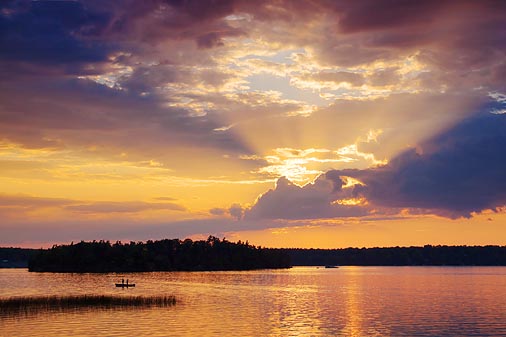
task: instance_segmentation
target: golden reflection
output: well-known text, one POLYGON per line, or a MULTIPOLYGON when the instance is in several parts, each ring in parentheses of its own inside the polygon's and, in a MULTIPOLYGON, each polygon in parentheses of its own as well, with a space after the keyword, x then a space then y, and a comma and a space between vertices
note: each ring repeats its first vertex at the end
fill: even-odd
POLYGON ((347 278, 346 291, 346 301, 345 303, 346 311, 344 332, 346 336, 355 337, 359 337, 363 336, 363 318, 362 314, 361 301, 363 297, 362 290, 362 285, 361 281, 362 275, 358 267, 346 267, 347 278))
POLYGON ((320 307, 320 301, 318 291, 312 284, 299 283, 303 278, 298 278, 302 275, 296 275, 300 271, 291 270, 288 275, 280 276, 279 282, 282 284, 287 281, 296 281, 298 284, 291 286, 284 286, 283 290, 273 299, 272 308, 268 316, 272 329, 269 336, 292 336, 296 337, 315 336, 326 336, 321 333, 325 330, 325 325, 321 319, 324 315, 320 307))

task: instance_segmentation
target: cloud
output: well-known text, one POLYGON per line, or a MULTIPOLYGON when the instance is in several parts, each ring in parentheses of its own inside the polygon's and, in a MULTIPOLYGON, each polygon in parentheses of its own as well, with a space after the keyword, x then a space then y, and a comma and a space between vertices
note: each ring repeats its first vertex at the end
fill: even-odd
POLYGON ((416 2, 401 0, 390 1, 386 6, 384 2, 374 1, 363 1, 359 3, 336 3, 335 7, 338 12, 342 13, 339 22, 339 26, 341 30, 347 33, 370 31, 418 26, 425 26, 429 25, 434 17, 444 5, 444 1, 430 1, 416 2))
POLYGON ((76 213, 99 214, 122 213, 135 213, 152 210, 187 211, 184 206, 171 202, 152 202, 130 201, 85 201, 63 198, 36 197, 27 195, 16 195, 0 194, 0 214, 2 210, 4 211, 26 210, 30 211, 47 208, 57 208, 64 211, 68 211, 76 213))
POLYGON ((167 201, 174 201, 178 199, 171 197, 157 197, 153 199, 156 199, 154 200, 167 201))
POLYGON ((77 79, 54 79, 36 78, 28 83, 18 82, 0 83, 2 90, 0 98, 4 103, 0 111, 0 133, 3 138, 27 147, 41 148, 84 147, 97 145, 117 153, 123 152, 126 147, 131 154, 146 154, 161 151, 160 146, 175 144, 182 147, 196 145, 233 152, 248 153, 249 149, 230 131, 217 133, 213 130, 221 125, 207 116, 191 116, 191 110, 175 107, 166 107, 160 97, 143 97, 123 91, 116 90, 89 80, 77 79))
POLYGON ((361 74, 354 73, 350 72, 340 71, 338 72, 321 72, 314 74, 310 74, 309 78, 320 81, 325 82, 344 83, 342 82, 348 83, 354 86, 359 86, 365 83, 364 78, 361 74))
POLYGON ((21 61, 56 66, 63 63, 93 63, 106 61, 107 55, 110 51, 109 45, 100 43, 96 38, 108 23, 110 16, 106 14, 89 11, 81 2, 71 1, 33 1, 26 3, 19 1, 12 1, 3 4, 3 15, 0 15, 0 43, 2 47, 0 51, 0 59, 21 61))
MULTIPOLYGON (((257 1, 253 4, 243 0, 219 1, 165 1, 159 0, 144 2, 125 0, 105 4, 92 0, 80 2, 68 1, 4 2, 0 23, 3 33, 1 39, 3 47, 0 58, 56 65, 82 64, 77 71, 96 71, 99 63, 126 63, 131 66, 159 63, 163 59, 172 63, 189 63, 198 60, 202 63, 213 63, 206 49, 219 49, 231 43, 235 38, 262 39, 279 47, 294 46, 311 50, 318 60, 336 66, 356 66, 378 61, 399 60, 411 55, 431 65, 433 71, 445 70, 452 79, 466 66, 482 70, 503 67, 504 39, 506 30, 502 24, 506 6, 498 1, 425 1, 420 3, 402 0, 390 1, 330 2, 325 0, 300 2, 286 1, 257 1), (167 53, 165 47, 185 52, 183 61, 174 53, 167 53), (187 53, 189 46, 186 42, 192 42, 193 47, 202 49, 187 53), (147 59, 152 62, 141 62, 147 59)), ((483 78, 483 74, 469 74, 467 78, 483 78)))
POLYGON ((480 2, 468 1, 455 2, 451 1, 433 1, 415 2, 400 0, 385 2, 371 0, 354 3, 337 3, 334 7, 339 19, 338 24, 339 30, 345 34, 351 34, 357 37, 366 36, 356 34, 373 34, 370 39, 361 41, 370 46, 381 47, 394 47, 400 50, 429 45, 438 52, 446 48, 460 48, 469 52, 475 42, 483 46, 501 48, 497 39, 505 30, 499 27, 500 19, 506 9, 503 3, 495 1, 484 1, 480 2), (496 34, 489 36, 483 33, 492 31, 496 34), (469 34, 464 42, 462 34, 469 34), (483 37, 475 40, 478 34, 483 37), (444 43, 449 43, 445 48, 444 43))
POLYGON ((210 214, 218 216, 222 216, 226 214, 227 212, 227 210, 223 208, 213 208, 209 210, 209 212, 210 214))
POLYGON ((173 203, 159 203, 137 202, 92 202, 90 203, 86 203, 67 206, 64 208, 73 212, 80 213, 98 214, 101 213, 135 213, 150 210, 160 210, 183 211, 187 209, 180 205, 173 203))
POLYGON ((52 207, 64 207, 71 204, 75 203, 77 201, 63 198, 56 198, 36 197, 22 194, 16 195, 0 194, 0 208, 23 208, 30 209, 52 207))
POLYGON ((115 50, 137 49, 128 42, 135 40, 145 43, 154 43, 165 40, 195 40, 199 45, 203 41, 215 41, 209 47, 215 46, 222 37, 237 35, 238 30, 228 25, 223 18, 234 12, 234 1, 169 1, 159 0, 144 2, 122 0, 107 4, 91 0, 83 1, 12 1, 2 3, 2 15, 0 15, 0 26, 5 34, 1 36, 2 45, 7 45, 11 47, 2 49, 1 56, 23 60, 52 63, 75 61, 102 61, 108 53, 115 50))
MULTIPOLYGON (((423 80, 422 87, 426 90, 438 88, 447 89, 469 89, 481 86, 487 90, 505 86, 493 74, 503 68, 505 47, 503 42, 506 35, 506 29, 502 23, 506 12, 506 5, 497 1, 430 1, 416 2, 400 0, 392 1, 366 1, 356 2, 330 2, 320 7, 326 14, 316 13, 312 19, 314 24, 327 28, 312 36, 308 42, 315 56, 322 64, 343 67, 357 67, 377 64, 379 68, 387 66, 389 62, 401 60, 405 61, 412 55, 425 66, 424 73, 418 78, 423 80)), ((295 40, 311 33, 291 34, 295 40)), ((411 81, 419 79, 415 77, 411 81)))
POLYGON ((363 182, 366 186, 355 186, 354 195, 364 197, 372 204, 380 207, 425 209, 446 217, 469 217, 473 213, 506 205, 506 159, 502 154, 506 145, 506 117, 502 115, 480 114, 463 121, 458 125, 422 144, 416 149, 407 150, 392 160, 385 166, 363 170, 337 170, 327 172, 326 178, 336 182, 342 174, 355 178, 363 182))
POLYGON ((245 209, 239 204, 237 203, 233 203, 228 209, 224 208, 213 208, 209 210, 209 214, 216 216, 222 216, 229 215, 237 220, 241 220, 243 217, 245 209))
POLYGON ((241 34, 238 31, 237 33, 233 32, 226 34, 220 34, 217 32, 211 32, 197 37, 196 41, 199 48, 213 48, 215 47, 224 46, 224 44, 222 40, 222 37, 229 36, 236 36, 241 34))
POLYGON ((343 181, 340 179, 329 180, 325 175, 321 175, 314 182, 301 187, 294 184, 284 177, 279 178, 274 189, 272 189, 260 196, 252 207, 245 212, 244 218, 248 220, 271 219, 311 219, 322 218, 366 216, 369 212, 369 207, 350 205, 356 202, 361 203, 357 200, 349 200, 352 198, 351 189, 342 189, 343 181))
POLYGON ((243 217, 244 210, 240 204, 232 204, 228 210, 228 213, 233 217, 239 220, 243 217))

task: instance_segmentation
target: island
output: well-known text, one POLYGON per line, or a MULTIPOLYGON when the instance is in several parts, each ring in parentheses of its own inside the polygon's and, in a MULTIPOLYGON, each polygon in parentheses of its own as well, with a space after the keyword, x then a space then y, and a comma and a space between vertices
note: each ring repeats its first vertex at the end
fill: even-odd
POLYGON ((209 235, 207 240, 194 241, 190 239, 181 240, 177 239, 167 239, 156 241, 122 243, 118 241, 112 244, 108 241, 99 241, 72 243, 68 245, 55 245, 51 248, 38 250, 31 255, 27 265, 30 272, 92 272, 96 273, 115 272, 177 271, 218 271, 291 268, 290 256, 282 250, 257 247, 246 242, 232 242, 209 235))

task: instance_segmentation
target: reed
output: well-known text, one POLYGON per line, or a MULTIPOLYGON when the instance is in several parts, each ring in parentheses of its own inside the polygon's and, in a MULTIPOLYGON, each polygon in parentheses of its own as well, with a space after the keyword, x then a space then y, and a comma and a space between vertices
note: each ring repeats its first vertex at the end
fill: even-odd
POLYGON ((155 306, 162 307, 173 306, 176 302, 175 296, 127 296, 97 295, 78 295, 76 296, 44 296, 16 297, 0 299, 0 309, 3 311, 25 311, 43 309, 54 309, 91 308, 138 307, 151 307, 155 306))

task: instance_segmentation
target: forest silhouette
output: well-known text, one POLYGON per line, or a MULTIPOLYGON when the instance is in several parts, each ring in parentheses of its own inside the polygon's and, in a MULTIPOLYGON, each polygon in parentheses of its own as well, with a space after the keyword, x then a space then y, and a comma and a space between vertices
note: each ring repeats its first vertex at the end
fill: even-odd
POLYGON ((157 241, 118 243, 112 244, 106 241, 81 242, 68 245, 56 245, 49 249, 0 248, 0 268, 24 268, 29 267, 30 271, 81 272, 187 271, 240 270, 279 268, 288 268, 292 266, 323 266, 327 265, 342 266, 350 265, 361 266, 506 266, 506 246, 451 246, 427 245, 420 247, 349 248, 331 249, 267 248, 257 247, 240 241, 236 243, 210 236, 207 240, 195 241, 190 240, 168 239, 157 241))
POLYGON ((258 247, 240 241, 236 243, 210 236, 205 240, 193 241, 189 239, 182 240, 176 239, 167 239, 156 241, 122 243, 118 241, 113 244, 107 241, 80 242, 76 244, 64 245, 56 245, 46 250, 40 250, 33 254, 29 260, 28 267, 30 271, 43 272, 130 272, 153 271, 198 271, 243 270, 285 268, 291 267, 289 255, 283 251, 258 247))

